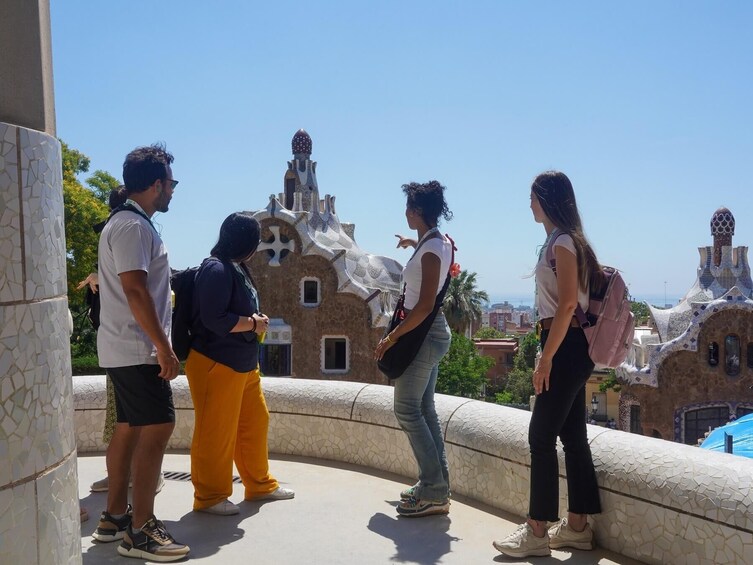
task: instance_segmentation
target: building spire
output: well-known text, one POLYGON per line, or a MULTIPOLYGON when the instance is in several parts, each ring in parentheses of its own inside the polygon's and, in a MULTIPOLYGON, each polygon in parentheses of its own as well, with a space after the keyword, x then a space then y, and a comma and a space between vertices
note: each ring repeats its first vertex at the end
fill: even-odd
POLYGON ((713 262, 714 266, 719 266, 722 261, 722 247, 732 247, 732 236, 734 235, 735 221, 734 217, 730 211, 724 207, 720 207, 714 214, 711 219, 710 225, 713 238, 713 262))

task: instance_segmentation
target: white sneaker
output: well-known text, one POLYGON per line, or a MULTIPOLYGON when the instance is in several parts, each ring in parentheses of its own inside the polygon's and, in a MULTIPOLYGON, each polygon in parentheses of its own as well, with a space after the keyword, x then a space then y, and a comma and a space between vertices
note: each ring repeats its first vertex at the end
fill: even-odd
MULTIPOLYGON (((107 476, 102 479, 98 480, 91 484, 90 489, 91 492, 107 492, 109 488, 109 479, 107 476)), ((164 474, 160 473, 158 483, 155 492, 156 495, 161 491, 164 486, 164 480, 163 475, 164 474)), ((129 481, 129 488, 132 488, 132 483, 133 482, 129 481)))
POLYGON ((493 542, 493 546, 500 552, 508 556, 516 558, 522 558, 532 556, 549 556, 551 552, 549 545, 549 535, 547 531, 542 538, 535 536, 530 525, 526 522, 518 527, 512 534, 501 540, 493 542))
POLYGON ((275 500, 282 500, 291 499, 295 497, 295 493, 293 490, 284 488, 283 487, 279 487, 272 492, 262 495, 256 496, 248 500, 254 501, 275 500))
POLYGON ((90 489, 91 492, 107 492, 109 487, 109 479, 106 475, 104 478, 97 481, 91 484, 90 489))
POLYGON ((592 528, 587 522, 584 529, 579 532, 571 528, 566 517, 548 530, 550 539, 550 548, 554 549, 567 548, 573 548, 583 550, 592 550, 594 547, 594 538, 592 528))
POLYGON ((231 502, 227 499, 226 499, 212 506, 205 508, 201 509, 197 509, 198 512, 203 512, 211 514, 227 516, 231 515, 235 515, 240 512, 240 508, 236 505, 231 502))

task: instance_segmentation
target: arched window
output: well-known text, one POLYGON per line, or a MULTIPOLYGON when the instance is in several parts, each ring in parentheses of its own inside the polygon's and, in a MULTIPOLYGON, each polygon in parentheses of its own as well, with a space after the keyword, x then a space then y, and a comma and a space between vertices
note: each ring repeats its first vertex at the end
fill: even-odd
POLYGON ((727 404, 690 410, 684 413, 684 443, 690 445, 697 445, 698 439, 704 437, 705 432, 709 431, 721 425, 726 424, 729 420, 730 410, 727 404))
POLYGON ((747 356, 747 367, 749 368, 753 368, 753 343, 749 342, 747 345, 746 358, 747 356))
POLYGON ((713 367, 717 366, 719 362, 719 347, 717 342, 710 342, 708 348, 708 364, 713 367))
POLYGON ((728 376, 737 376, 740 372, 740 357, 741 353, 740 340, 738 336, 730 334, 725 337, 725 370, 728 376))

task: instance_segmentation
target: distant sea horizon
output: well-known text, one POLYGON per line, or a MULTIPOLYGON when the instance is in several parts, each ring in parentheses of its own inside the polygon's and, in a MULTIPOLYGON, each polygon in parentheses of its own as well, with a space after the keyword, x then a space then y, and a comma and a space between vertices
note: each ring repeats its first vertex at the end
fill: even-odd
MULTIPOLYGON (((533 307, 534 302, 534 298, 533 294, 527 294, 519 295, 512 294, 508 295, 499 295, 491 296, 489 305, 496 304, 501 304, 507 302, 514 307, 520 307, 522 306, 533 307)), ((667 305, 674 306, 681 300, 682 296, 676 296, 651 294, 633 296, 633 300, 641 303, 646 302, 653 306, 663 308, 667 305)))

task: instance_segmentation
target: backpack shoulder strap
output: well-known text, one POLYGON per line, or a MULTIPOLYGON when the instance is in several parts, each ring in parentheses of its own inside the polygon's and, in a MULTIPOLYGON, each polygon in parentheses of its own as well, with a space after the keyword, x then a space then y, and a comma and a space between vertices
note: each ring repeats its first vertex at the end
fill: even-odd
POLYGON ((135 213, 145 219, 153 229, 155 229, 151 219, 144 213, 140 210, 127 202, 113 209, 108 217, 102 225, 102 229, 104 229, 104 225, 106 225, 114 215, 120 212, 125 211, 129 211, 135 213))
MULTIPOLYGON (((547 261, 552 269, 556 277, 557 273, 554 249, 554 244, 559 237, 567 233, 557 230, 560 233, 556 233, 550 239, 545 252, 547 261)), ((589 327, 590 323, 587 318, 586 314, 578 302, 575 312, 575 315, 581 327, 589 327)))
POLYGON ((547 261, 556 274, 556 265, 554 247, 555 243, 559 237, 567 233, 559 230, 560 229, 555 228, 554 235, 550 238, 545 252, 547 261))

